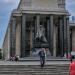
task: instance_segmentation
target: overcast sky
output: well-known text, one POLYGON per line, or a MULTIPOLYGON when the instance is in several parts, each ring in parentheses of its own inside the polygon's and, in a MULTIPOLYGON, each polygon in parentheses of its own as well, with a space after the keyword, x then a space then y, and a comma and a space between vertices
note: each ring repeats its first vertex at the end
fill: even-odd
MULTIPOLYGON (((16 9, 20 0, 0 0, 0 47, 1 49, 4 38, 7 27, 9 20, 11 12, 15 7, 16 9)), ((72 16, 75 16, 75 0, 66 0, 66 9, 69 11, 72 16)))

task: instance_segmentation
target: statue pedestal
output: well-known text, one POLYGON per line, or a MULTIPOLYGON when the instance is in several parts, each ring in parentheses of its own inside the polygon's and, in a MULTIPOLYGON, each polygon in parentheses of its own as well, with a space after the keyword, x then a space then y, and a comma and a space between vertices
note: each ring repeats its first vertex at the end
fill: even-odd
POLYGON ((37 57, 39 52, 41 49, 41 48, 45 48, 46 54, 48 56, 52 55, 51 54, 50 52, 48 43, 44 43, 38 42, 32 46, 34 47, 32 50, 32 56, 37 57))
POLYGON ((39 42, 33 45, 35 49, 36 48, 43 48, 41 47, 45 48, 49 48, 49 44, 47 43, 43 43, 39 42))

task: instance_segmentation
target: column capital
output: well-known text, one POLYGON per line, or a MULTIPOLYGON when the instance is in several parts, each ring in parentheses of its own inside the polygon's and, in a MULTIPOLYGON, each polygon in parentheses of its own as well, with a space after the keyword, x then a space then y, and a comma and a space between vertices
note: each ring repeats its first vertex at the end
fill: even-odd
POLYGON ((69 17, 66 17, 67 20, 69 20, 69 17))
POLYGON ((13 23, 13 21, 16 22, 16 17, 14 15, 11 20, 12 20, 13 23))

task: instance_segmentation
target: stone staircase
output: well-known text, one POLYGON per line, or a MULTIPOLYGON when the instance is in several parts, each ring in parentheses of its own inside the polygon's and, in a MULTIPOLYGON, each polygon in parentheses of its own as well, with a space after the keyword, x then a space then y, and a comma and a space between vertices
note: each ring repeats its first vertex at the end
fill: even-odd
POLYGON ((45 64, 44 68, 41 69, 40 64, 39 62, 32 62, 34 61, 28 62, 30 61, 26 62, 17 62, 13 61, 13 62, 6 61, 0 64, 0 75, 69 75, 69 63, 65 61, 61 62, 63 61, 49 61, 45 64))

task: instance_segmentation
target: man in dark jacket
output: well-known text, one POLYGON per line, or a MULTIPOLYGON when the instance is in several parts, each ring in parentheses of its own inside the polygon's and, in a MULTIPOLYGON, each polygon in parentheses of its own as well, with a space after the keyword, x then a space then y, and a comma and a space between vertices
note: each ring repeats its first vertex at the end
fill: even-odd
POLYGON ((41 67, 42 69, 44 67, 46 54, 45 51, 45 49, 43 47, 39 52, 40 59, 41 67))

